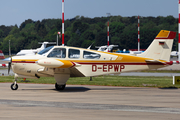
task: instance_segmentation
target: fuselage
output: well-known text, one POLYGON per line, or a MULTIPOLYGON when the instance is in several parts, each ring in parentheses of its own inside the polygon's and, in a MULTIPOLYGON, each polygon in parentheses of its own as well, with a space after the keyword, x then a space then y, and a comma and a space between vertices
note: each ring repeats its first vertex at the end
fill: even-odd
POLYGON ((70 74, 71 77, 76 77, 93 76, 109 74, 118 74, 122 72, 139 71, 137 70, 155 69, 159 68, 169 65, 165 63, 167 61, 147 62, 152 60, 153 59, 128 55, 112 53, 86 49, 64 46, 54 46, 54 47, 42 54, 40 54, 29 56, 16 56, 12 57, 12 70, 17 74, 21 75, 35 77, 48 76, 50 77, 57 73, 65 73, 70 74))

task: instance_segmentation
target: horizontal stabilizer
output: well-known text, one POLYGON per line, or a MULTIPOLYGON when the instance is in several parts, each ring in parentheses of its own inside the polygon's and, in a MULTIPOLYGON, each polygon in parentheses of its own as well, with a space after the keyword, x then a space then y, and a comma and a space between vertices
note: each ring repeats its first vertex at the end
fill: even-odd
POLYGON ((163 62, 159 60, 145 60, 146 62, 153 63, 159 63, 166 64, 165 60, 164 62, 163 62))
POLYGON ((147 62, 159 62, 161 61, 155 60, 144 60, 147 62))

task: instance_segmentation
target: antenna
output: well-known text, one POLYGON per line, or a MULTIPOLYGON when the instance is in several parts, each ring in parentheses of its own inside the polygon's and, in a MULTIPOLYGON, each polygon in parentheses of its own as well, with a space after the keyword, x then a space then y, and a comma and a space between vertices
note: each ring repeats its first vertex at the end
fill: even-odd
POLYGON ((64 0, 62 0, 62 46, 64 46, 64 0))
POLYGON ((139 14, 138 17, 138 51, 140 51, 140 23, 139 14))

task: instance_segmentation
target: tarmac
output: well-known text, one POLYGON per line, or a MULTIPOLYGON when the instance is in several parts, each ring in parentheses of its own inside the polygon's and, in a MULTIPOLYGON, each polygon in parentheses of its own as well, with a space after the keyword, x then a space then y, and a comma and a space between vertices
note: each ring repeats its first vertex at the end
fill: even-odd
MULTIPOLYGON (((67 85, 64 91, 59 91, 55 90, 54 85, 50 84, 19 84, 19 89, 13 92, 10 88, 11 83, 0 83, 0 120, 33 120, 31 119, 38 120, 55 120, 59 119, 74 120, 110 120, 108 119, 117 120, 121 119, 125 120, 179 120, 180 114, 180 89, 174 88, 155 88, 123 87, 98 86, 80 85, 67 85)), ((180 65, 173 65, 161 69, 163 70, 180 70, 180 65)), ((6 74, 6 68, 3 72, 6 74)))
POLYGON ((59 119, 74 120, 110 120, 149 120, 179 120, 180 114, 180 89, 174 88, 162 88, 164 89, 156 88, 150 88, 128 87, 122 87, 100 86, 78 85, 67 85, 64 91, 59 91, 55 90, 54 85, 50 84, 25 84, 23 83, 19 84, 19 89, 13 92, 10 88, 11 83, 0 83, 0 120, 36 120, 55 120, 59 119))

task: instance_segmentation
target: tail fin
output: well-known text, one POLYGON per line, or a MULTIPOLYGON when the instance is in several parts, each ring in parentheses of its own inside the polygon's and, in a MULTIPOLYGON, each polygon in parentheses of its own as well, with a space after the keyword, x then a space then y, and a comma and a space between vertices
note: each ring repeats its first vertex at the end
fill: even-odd
POLYGON ((1 49, 0 51, 0 59, 5 59, 4 55, 1 49))
POLYGON ((42 44, 40 48, 43 49, 45 49, 47 44, 50 42, 42 42, 44 43, 40 43, 42 44))
POLYGON ((163 30, 162 29, 159 33, 147 49, 144 53, 143 53, 136 56, 150 58, 157 60, 160 60, 169 61, 170 57, 170 55, 172 48, 173 41, 176 36, 176 32, 169 31, 163 30))

